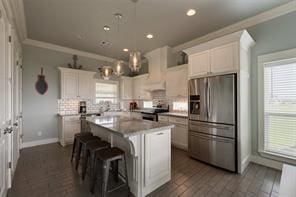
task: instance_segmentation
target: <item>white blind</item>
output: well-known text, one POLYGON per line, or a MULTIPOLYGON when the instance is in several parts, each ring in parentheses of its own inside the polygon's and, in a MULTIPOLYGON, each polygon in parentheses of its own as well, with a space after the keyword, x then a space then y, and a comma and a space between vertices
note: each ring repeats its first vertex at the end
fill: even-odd
POLYGON ((279 154, 283 156, 287 156, 296 158, 296 60, 289 60, 276 63, 270 63, 264 65, 264 151, 271 152, 279 154))
POLYGON ((116 102, 118 97, 118 88, 117 84, 107 83, 96 83, 96 101, 97 103, 102 102, 108 101, 112 102, 116 102))

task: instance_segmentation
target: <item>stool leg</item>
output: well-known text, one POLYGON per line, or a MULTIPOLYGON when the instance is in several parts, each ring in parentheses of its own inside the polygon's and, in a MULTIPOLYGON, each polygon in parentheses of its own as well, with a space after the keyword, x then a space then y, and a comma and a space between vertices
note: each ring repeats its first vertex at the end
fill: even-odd
POLYGON ((75 168, 77 171, 79 163, 81 152, 82 144, 79 143, 78 146, 78 150, 77 151, 75 161, 76 159, 75 168))
POLYGON ((102 189, 102 195, 100 196, 105 197, 106 197, 107 192, 108 180, 109 175, 110 163, 109 161, 104 161, 103 166, 103 175, 101 191, 102 189))
POLYGON ((74 152, 75 154, 76 142, 76 138, 74 138, 73 148, 72 149, 71 162, 73 162, 74 152))
POLYGON ((126 156, 124 155, 123 159, 124 157, 123 161, 124 160, 123 162, 125 167, 124 166, 125 170, 125 179, 128 190, 128 196, 130 193, 129 185, 128 178, 128 174, 127 167, 126 156))
POLYGON ((118 168, 118 160, 116 160, 112 162, 113 176, 114 179, 116 183, 117 182, 119 181, 118 168))
POLYGON ((96 160, 98 159, 94 160, 93 167, 93 172, 91 173, 90 184, 90 192, 93 193, 94 193, 95 186, 97 173, 98 171, 97 169, 101 167, 102 166, 98 166, 98 160, 96 160))
POLYGON ((86 179, 85 178, 87 167, 89 155, 89 151, 87 151, 86 147, 83 152, 84 158, 83 156, 82 171, 82 180, 86 179))

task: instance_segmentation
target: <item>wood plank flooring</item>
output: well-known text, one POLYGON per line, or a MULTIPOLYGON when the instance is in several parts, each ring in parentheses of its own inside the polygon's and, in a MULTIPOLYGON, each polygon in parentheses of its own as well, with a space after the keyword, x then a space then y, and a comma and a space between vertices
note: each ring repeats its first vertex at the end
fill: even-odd
MULTIPOLYGON (((188 157, 186 152, 173 147, 172 152, 172 180, 155 191, 150 194, 149 197, 175 197, 179 196, 184 197, 228 197, 232 196, 263 197, 278 197, 280 178, 281 172, 276 170, 259 165, 251 163, 242 175, 234 174, 208 165, 188 157)), ((74 169, 70 161, 71 146, 64 148, 55 143, 53 144, 39 146, 22 150, 19 162, 16 171, 12 189, 9 193, 8 197, 40 197, 61 197, 75 196, 79 197, 99 196, 98 191, 94 196, 89 193, 88 179, 82 182, 79 175, 74 169)), ((125 196, 124 192, 118 192, 110 195, 113 196, 125 196)))

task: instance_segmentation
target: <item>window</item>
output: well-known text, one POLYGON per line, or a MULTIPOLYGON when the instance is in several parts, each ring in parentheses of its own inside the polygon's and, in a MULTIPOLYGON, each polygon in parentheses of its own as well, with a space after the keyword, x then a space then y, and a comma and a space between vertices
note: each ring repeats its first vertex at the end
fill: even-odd
POLYGON ((153 101, 144 101, 143 104, 143 108, 153 108, 153 101))
POLYGON ((96 89, 96 93, 95 97, 96 103, 104 102, 108 101, 109 102, 116 103, 118 100, 118 84, 116 83, 112 83, 96 82, 96 86, 95 84, 96 89))
POLYGON ((277 61, 263 64, 264 87, 263 106, 264 111, 263 114, 263 144, 261 148, 263 152, 272 153, 285 157, 296 159, 296 59, 289 59, 285 60, 277 61))

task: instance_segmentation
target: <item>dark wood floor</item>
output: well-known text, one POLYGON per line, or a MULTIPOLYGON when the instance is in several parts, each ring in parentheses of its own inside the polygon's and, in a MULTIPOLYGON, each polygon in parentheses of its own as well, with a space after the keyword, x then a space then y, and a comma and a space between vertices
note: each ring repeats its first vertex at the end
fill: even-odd
MULTIPOLYGON (((206 196, 214 197, 219 196, 223 197, 238 196, 270 196, 274 197, 278 196, 280 178, 281 172, 270 168, 251 163, 243 175, 238 175, 218 169, 192 159, 187 156, 186 152, 173 148, 172 151, 172 180, 149 195, 150 197, 175 196, 180 196, 184 197, 195 196, 199 197, 206 196)), ((71 146, 63 148, 57 144, 50 144, 22 150, 15 176, 12 189, 9 193, 8 197, 47 197, 62 197, 60 196, 85 197, 92 196, 88 190, 88 180, 81 181, 79 174, 74 170, 73 165, 68 161, 70 160, 71 146)), ((122 196, 125 192, 119 192, 111 196, 122 196)), ((99 196, 98 191, 95 196, 99 196)))

